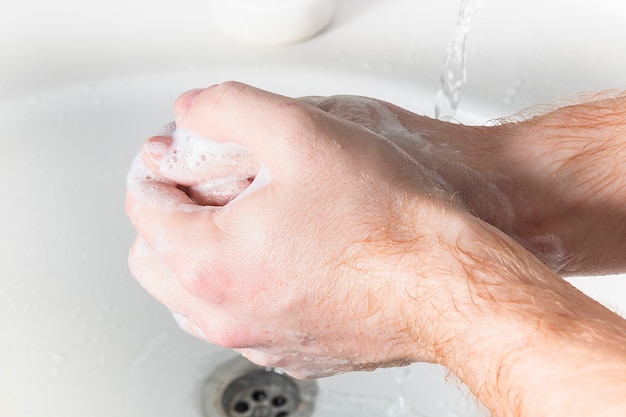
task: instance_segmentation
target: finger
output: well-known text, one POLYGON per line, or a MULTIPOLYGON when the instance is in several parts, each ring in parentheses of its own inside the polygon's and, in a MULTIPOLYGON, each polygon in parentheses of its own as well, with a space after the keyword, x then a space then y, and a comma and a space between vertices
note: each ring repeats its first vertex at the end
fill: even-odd
MULTIPOLYGON (((230 289, 237 274, 233 272, 239 267, 235 261, 240 254, 240 249, 233 241, 233 237, 217 225, 216 216, 222 208, 209 206, 200 206, 193 204, 188 196, 173 184, 153 175, 142 166, 141 158, 137 158, 129 175, 129 184, 126 199, 126 211, 137 232, 149 247, 153 250, 188 291, 208 302, 221 303, 230 293, 230 289)), ((227 219, 221 219, 220 224, 224 225, 227 219)))
POLYGON ((260 167, 255 157, 242 146, 234 144, 219 143, 180 129, 174 129, 166 134, 151 137, 143 145, 141 154, 143 163, 148 169, 177 184, 185 186, 184 190, 196 204, 220 206, 224 205, 233 199, 249 186, 258 174, 260 167))
POLYGON ((255 348, 236 349, 236 351, 250 361, 260 366, 274 368, 278 371, 284 372, 297 379, 315 379, 335 375, 353 370, 359 365, 353 364, 350 361, 326 357, 310 356, 304 356, 300 353, 296 352, 286 353, 275 353, 271 350, 255 348))
POLYGON ((259 168, 259 164, 251 153, 239 145, 213 141, 182 129, 176 129, 169 134, 153 136, 146 141, 142 148, 142 159, 147 168, 172 181, 182 185, 189 186, 227 178, 247 178, 255 175, 259 168))
POLYGON ((127 178, 126 209, 127 214, 137 231, 150 247, 157 251, 166 261, 171 270, 180 277, 188 273, 188 258, 194 254, 195 248, 200 247, 206 252, 202 255, 210 255, 211 244, 214 240, 219 241, 220 231, 216 228, 210 215, 218 208, 209 206, 199 206, 193 203, 189 196, 179 189, 174 183, 156 175, 144 166, 140 157, 136 157, 127 178))
POLYGON ((284 358, 279 355, 275 355, 262 350, 251 348, 244 348, 240 349, 234 349, 244 357, 257 365, 265 367, 282 367, 284 362, 284 358))
POLYGON ((179 306, 183 304, 182 300, 192 297, 188 292, 181 284, 169 268, 163 262, 150 246, 146 243, 144 239, 139 236, 135 240, 130 250, 128 260, 131 273, 143 288, 158 301, 174 311, 180 311, 179 306))
POLYGON ((243 145, 259 158, 262 164, 266 166, 273 175, 282 172, 290 166, 287 162, 298 156, 293 153, 296 147, 292 144, 295 139, 302 140, 303 124, 306 132, 306 123, 313 124, 310 113, 312 106, 293 99, 260 90, 244 84, 229 82, 207 88, 196 95, 187 114, 179 119, 178 124, 184 129, 220 142, 234 142, 243 145), (291 137, 295 133, 299 138, 291 137))
POLYGON ((174 182, 160 176, 145 166, 140 156, 136 156, 127 175, 127 189, 125 206, 127 215, 136 227, 141 223, 147 223, 159 219, 142 217, 141 209, 145 207, 159 207, 161 212, 177 210, 192 210, 195 206, 192 201, 184 192, 177 188, 174 182))
POLYGON ((203 89, 196 88, 188 91, 180 95, 175 102, 173 108, 173 112, 175 116, 175 120, 177 121, 186 115, 193 104, 197 95, 202 92, 203 89))
POLYGON ((220 306, 207 301, 193 294, 181 283, 160 257, 141 237, 137 237, 129 254, 129 266, 132 274, 145 290, 170 310, 179 327, 198 338, 205 341, 227 347, 242 347, 248 339, 240 324, 220 306))

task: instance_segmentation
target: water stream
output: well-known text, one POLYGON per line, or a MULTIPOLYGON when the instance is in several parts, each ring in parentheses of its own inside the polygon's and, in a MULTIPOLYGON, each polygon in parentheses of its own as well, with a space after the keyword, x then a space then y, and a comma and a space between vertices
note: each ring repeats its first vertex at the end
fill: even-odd
POLYGON ((440 78, 441 83, 435 99, 435 116, 439 119, 448 119, 454 117, 460 100, 461 91, 467 79, 466 64, 466 54, 467 38, 472 18, 476 12, 482 5, 482 0, 462 0, 458 15, 456 29, 452 40, 445 50, 444 58, 441 69, 440 78))

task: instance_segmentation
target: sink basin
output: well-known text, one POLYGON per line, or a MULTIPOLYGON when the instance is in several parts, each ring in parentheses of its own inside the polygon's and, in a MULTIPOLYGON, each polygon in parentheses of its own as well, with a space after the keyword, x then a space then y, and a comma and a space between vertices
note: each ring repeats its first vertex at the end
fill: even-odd
MULTIPOLYGON (((271 48, 241 44, 220 33, 211 22, 207 2, 180 0, 87 2, 34 0, 12 5, 12 11, 0 15, 0 125, 2 133, 1 173, 0 260, 3 272, 0 299, 0 415, 19 417, 42 416, 84 417, 201 415, 195 404, 199 384, 214 365, 231 353, 195 340, 178 330, 168 311, 147 295, 130 276, 125 257, 135 234, 123 212, 126 171, 143 140, 172 117, 171 104, 185 90, 234 78, 288 96, 354 94, 378 97, 432 117, 444 48, 452 37, 459 3, 404 0, 339 0, 335 22, 321 35, 300 44, 271 48)), ((619 0, 557 1, 503 1, 486 3, 475 16, 470 32, 467 56, 468 76, 457 118, 464 123, 483 123, 546 100, 572 97, 575 93, 625 87, 626 61, 619 40, 626 36, 626 5, 619 0)), ((409 368, 350 374, 320 380, 315 415, 356 415, 476 416, 481 412, 469 394, 440 367, 417 363, 409 368)), ((581 289, 622 314, 626 312, 626 276, 572 278, 581 289)))

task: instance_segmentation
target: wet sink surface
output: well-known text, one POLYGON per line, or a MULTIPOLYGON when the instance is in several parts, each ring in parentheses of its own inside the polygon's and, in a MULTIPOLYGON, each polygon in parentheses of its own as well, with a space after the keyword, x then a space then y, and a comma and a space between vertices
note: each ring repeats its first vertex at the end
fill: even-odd
MULTIPOLYGON (((0 156, 2 211, 0 218, 0 261, 3 269, 0 302, 0 415, 23 416, 171 416, 178 410, 194 416, 195 385, 214 358, 228 353, 193 340, 178 330, 168 312, 149 297, 129 275, 125 257, 135 234, 123 213, 125 174, 132 159, 145 138, 170 119, 173 100, 184 90, 235 78, 289 96, 355 94, 379 97, 431 116, 443 51, 452 34, 458 2, 448 2, 339 0, 337 21, 319 37, 302 44, 278 48, 261 48, 239 44, 218 33, 210 22, 206 4, 190 0, 177 2, 175 8, 167 2, 111 2, 93 7, 64 0, 53 5, 42 1, 26 2, 0 18, 0 127, 3 150, 0 156)), ((580 91, 625 87, 626 60, 617 41, 626 35, 626 8, 620 1, 556 2, 561 8, 536 1, 521 3, 508 0, 484 6, 476 15, 469 39, 468 80, 458 117, 464 122, 481 123, 547 99, 569 97, 580 91), (561 12, 567 4, 567 19, 561 12)), ((371 374, 351 374, 320 381, 320 409, 336 415, 356 415, 366 398, 382 397, 368 412, 396 404, 402 391, 416 415, 472 416, 478 413, 464 392, 446 381, 446 371, 432 365, 415 365, 403 387, 396 381, 405 379, 404 371, 384 370, 371 374)), ((626 311, 626 278, 574 279, 582 289, 621 312, 626 311)))

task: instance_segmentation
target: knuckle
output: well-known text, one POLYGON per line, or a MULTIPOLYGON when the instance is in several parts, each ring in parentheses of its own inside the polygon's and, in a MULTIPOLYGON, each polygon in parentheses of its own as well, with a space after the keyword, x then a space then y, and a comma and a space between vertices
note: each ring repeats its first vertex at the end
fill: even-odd
POLYGON ((240 353, 245 357, 252 362, 260 366, 267 367, 278 367, 282 366, 285 362, 284 357, 267 352, 262 350, 256 349, 245 349, 240 353))
POLYGON ((335 107, 337 101, 336 97, 329 97, 313 96, 308 97, 303 97, 298 100, 318 108, 326 112, 331 113, 333 108, 335 107))
POLYGON ((282 113, 281 122, 285 121, 298 124, 306 123, 310 123, 317 119, 314 116, 314 108, 319 106, 312 106, 308 103, 298 100, 286 100, 279 104, 279 111, 282 113))
POLYGON ((320 116, 325 117, 324 113, 308 104, 300 101, 293 100, 281 102, 277 109, 275 121, 276 126, 276 130, 282 132, 282 142, 276 141, 286 148, 281 151, 290 152, 296 155, 305 153, 308 148, 314 145, 324 131, 325 126, 324 121, 320 116))
POLYGON ((247 351, 252 344, 248 339, 241 325, 232 320, 225 320, 222 318, 219 323, 213 323, 210 326, 210 332, 206 333, 210 342, 216 345, 231 349, 243 351, 247 351))
POLYGON ((211 343, 219 346, 230 349, 238 349, 245 348, 245 344, 242 341, 230 334, 226 332, 217 332, 210 335, 211 343))
POLYGON ((183 257, 178 257, 173 260, 171 267, 176 277, 187 291, 194 295, 199 296, 201 295, 199 289, 207 285, 203 281, 205 280, 200 267, 197 262, 194 261, 192 257, 185 256, 183 257))
POLYGON ((183 257, 177 257, 172 266, 174 273, 182 285, 189 293, 202 299, 208 302, 217 303, 224 303, 229 299, 232 287, 228 272, 218 267, 219 263, 203 251, 199 251, 198 254, 191 253, 183 257))
POLYGON ((207 89, 216 107, 226 102, 233 100, 246 93, 252 88, 247 85, 240 82, 234 81, 227 81, 216 85, 211 88, 207 89))

